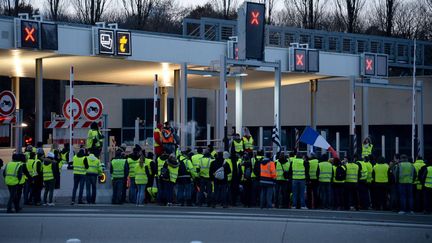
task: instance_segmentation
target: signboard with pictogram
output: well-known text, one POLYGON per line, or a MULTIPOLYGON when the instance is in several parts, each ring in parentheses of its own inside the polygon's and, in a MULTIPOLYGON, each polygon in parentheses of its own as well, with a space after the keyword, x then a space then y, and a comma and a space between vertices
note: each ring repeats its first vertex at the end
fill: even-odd
POLYGON ((132 53, 131 32, 129 31, 116 31, 116 35, 117 45, 116 54, 120 56, 130 56, 132 53))
POLYGON ((92 121, 96 120, 101 117, 103 109, 103 106, 102 102, 97 98, 94 97, 87 99, 84 104, 84 114, 87 119, 92 121))
POLYGON ((21 45, 20 47, 26 48, 39 49, 39 23, 34 21, 30 21, 24 20, 21 23, 20 29, 21 33, 21 45))
POLYGON ((7 116, 8 116, 15 112, 16 104, 16 99, 14 94, 10 91, 9 91, 5 90, 7 91, 2 91, 0 94, 0 115, 7 116))
POLYGON ((81 116, 82 110, 82 106, 81 102, 77 99, 74 98, 72 104, 70 99, 66 100, 66 101, 63 105, 63 114, 65 118, 69 120, 71 116, 71 107, 73 111, 73 116, 74 120, 76 120, 81 116))

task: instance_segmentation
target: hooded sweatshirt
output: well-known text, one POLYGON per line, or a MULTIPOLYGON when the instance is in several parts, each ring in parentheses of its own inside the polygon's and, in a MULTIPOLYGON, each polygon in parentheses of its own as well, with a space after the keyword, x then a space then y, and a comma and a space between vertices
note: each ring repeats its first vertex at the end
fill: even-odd
POLYGON ((210 179, 216 184, 226 184, 227 182, 227 176, 232 172, 228 163, 224 163, 224 160, 222 156, 217 156, 216 159, 211 162, 210 167, 209 173, 210 175, 210 179), (225 168, 224 169, 224 175, 225 175, 223 180, 219 180, 214 177, 215 172, 221 167, 225 168))

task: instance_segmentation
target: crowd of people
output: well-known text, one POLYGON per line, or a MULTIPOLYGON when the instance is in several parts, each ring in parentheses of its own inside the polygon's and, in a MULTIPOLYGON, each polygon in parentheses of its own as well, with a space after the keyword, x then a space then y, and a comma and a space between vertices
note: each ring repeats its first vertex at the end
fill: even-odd
MULTIPOLYGON (((166 124, 157 127, 154 132, 155 141, 153 151, 147 153, 137 144, 129 155, 123 147, 116 149, 115 156, 108 165, 112 184, 112 204, 132 203, 141 206, 148 203, 156 203, 162 206, 192 206, 223 207, 236 206, 270 208, 323 209, 344 210, 392 210, 401 214, 416 212, 432 213, 432 163, 419 157, 411 163, 406 155, 396 155, 388 164, 383 157, 374 158, 373 153, 373 146, 367 138, 362 146, 362 155, 349 158, 327 158, 293 152, 286 154, 282 152, 275 154, 261 150, 254 150, 254 141, 247 129, 242 137, 235 133, 227 151, 213 149, 213 145, 179 151, 174 128, 166 124)), ((38 205, 42 204, 53 205, 52 197, 54 189, 59 187, 60 166, 68 161, 68 145, 60 152, 54 150, 45 157, 40 148, 29 148, 25 154, 14 154, 11 162, 6 165, 4 174, 11 196, 8 205, 8 212, 13 212, 12 204, 15 204, 15 212, 20 211, 19 198, 24 194, 24 203, 38 205), (42 186, 46 188, 41 201, 42 186)), ((98 157, 102 137, 97 133, 92 134, 86 148, 81 148, 67 167, 73 170, 74 182, 71 204, 75 204, 78 190, 78 204, 96 204, 97 177, 102 175, 104 169, 98 157), (86 185, 86 199, 83 198, 84 185, 86 185)))

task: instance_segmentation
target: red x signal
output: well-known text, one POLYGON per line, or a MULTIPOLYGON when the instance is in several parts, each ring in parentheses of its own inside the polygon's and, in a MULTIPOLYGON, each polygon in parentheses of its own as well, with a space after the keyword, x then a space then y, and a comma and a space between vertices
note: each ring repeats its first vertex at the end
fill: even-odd
POLYGON ((26 42, 30 40, 32 42, 36 42, 34 35, 35 29, 36 28, 33 28, 25 27, 26 36, 25 39, 26 42))
POLYGON ((296 65, 301 66, 305 65, 304 64, 303 60, 304 56, 303 54, 296 54, 296 65))
POLYGON ((365 60, 366 62, 366 70, 369 71, 373 71, 373 60, 371 59, 367 59, 365 60))
POLYGON ((259 21, 258 18, 260 14, 260 12, 256 11, 252 11, 251 14, 252 16, 251 25, 259 25, 259 21))

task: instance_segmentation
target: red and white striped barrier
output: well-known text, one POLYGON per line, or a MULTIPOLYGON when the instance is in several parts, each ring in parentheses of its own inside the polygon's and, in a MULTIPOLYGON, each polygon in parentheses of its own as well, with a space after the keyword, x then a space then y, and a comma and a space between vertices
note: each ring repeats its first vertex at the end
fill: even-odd
POLYGON ((8 125, 12 123, 15 123, 16 121, 15 117, 13 116, 0 116, 0 125, 8 125))
MULTIPOLYGON (((70 124, 71 123, 67 120, 60 120, 56 121, 49 121, 45 122, 45 128, 51 129, 68 128, 69 128, 70 124)), ((79 121, 74 121, 73 129, 74 128, 90 128, 92 121, 82 120, 77 120, 79 121)), ((98 124, 99 127, 102 127, 102 121, 99 121, 98 124)))

